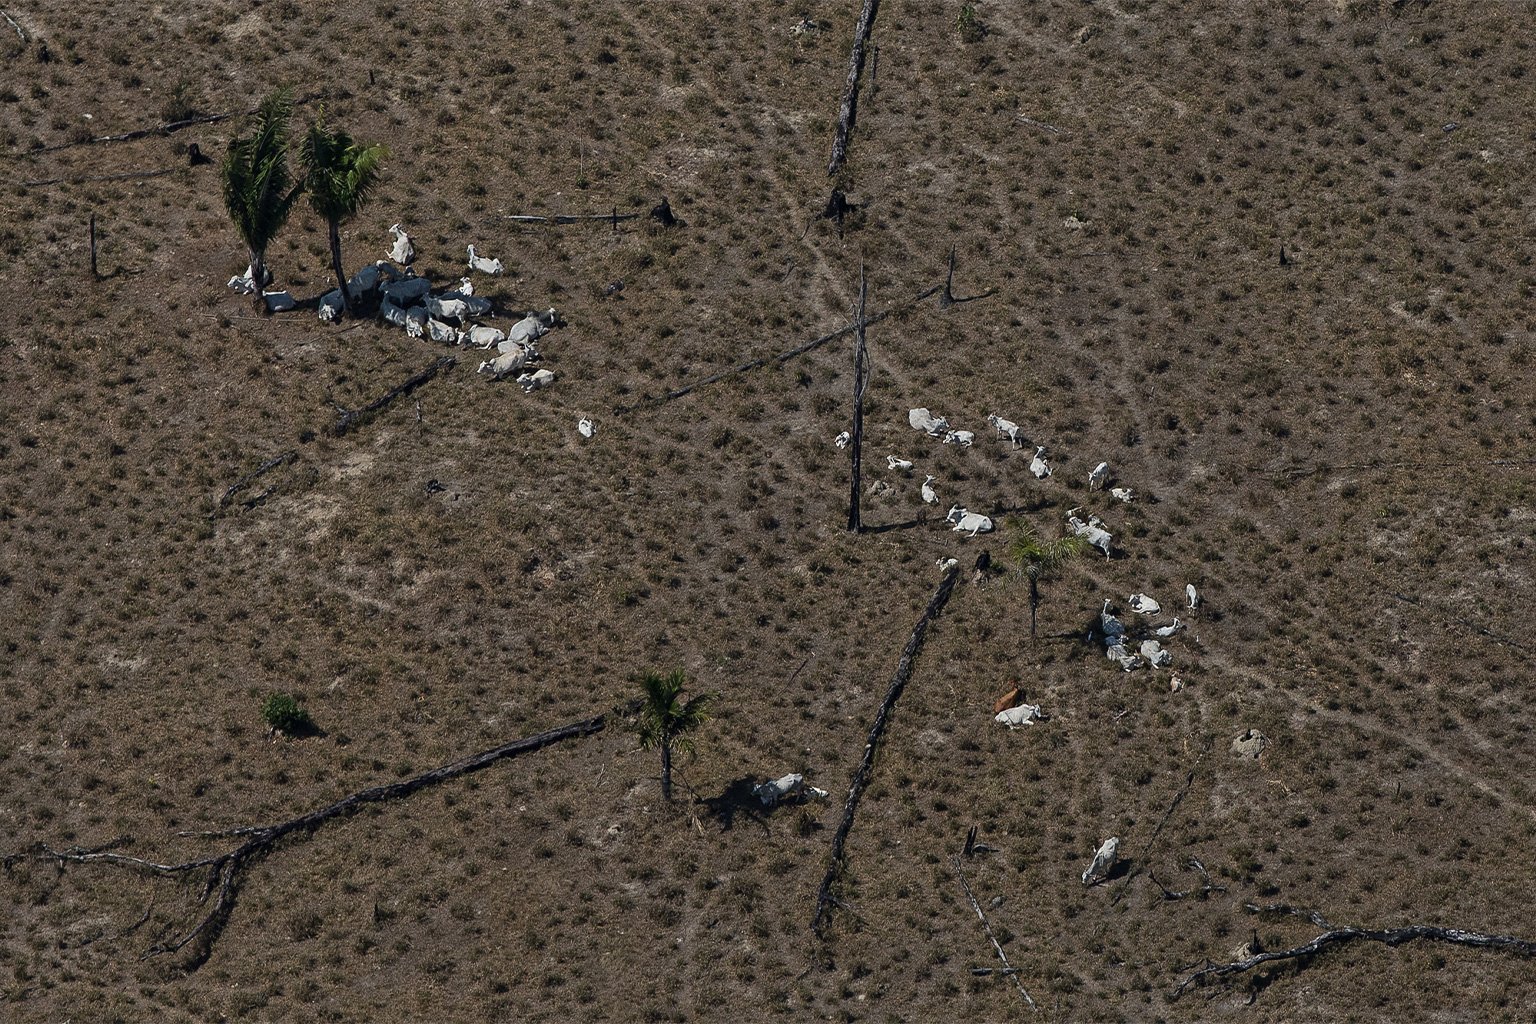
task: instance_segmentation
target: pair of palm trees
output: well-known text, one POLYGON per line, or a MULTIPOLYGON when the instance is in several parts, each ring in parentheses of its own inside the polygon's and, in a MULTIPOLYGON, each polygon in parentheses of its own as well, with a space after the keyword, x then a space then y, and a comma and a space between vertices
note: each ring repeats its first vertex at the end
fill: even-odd
POLYGON ((251 132, 231 141, 222 169, 223 196, 234 225, 249 250, 251 279, 259 293, 266 281, 265 251, 285 222, 301 194, 308 193, 313 210, 326 221, 332 262, 344 309, 350 310, 340 248, 339 225, 359 213, 378 183, 385 146, 357 144, 346 132, 326 127, 323 112, 310 127, 299 145, 299 159, 302 175, 295 178, 288 165, 292 96, 286 89, 269 95, 258 107, 251 132))

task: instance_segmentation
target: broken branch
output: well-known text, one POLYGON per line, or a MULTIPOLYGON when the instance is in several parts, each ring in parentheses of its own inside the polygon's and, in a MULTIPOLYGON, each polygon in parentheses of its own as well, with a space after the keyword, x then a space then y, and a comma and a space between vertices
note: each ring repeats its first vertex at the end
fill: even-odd
POLYGON ((131 841, 124 837, 94 848, 73 847, 55 849, 40 841, 28 851, 0 858, 0 866, 8 868, 18 860, 51 860, 60 863, 107 864, 159 875, 185 876, 206 870, 207 876, 197 902, 205 904, 216 889, 217 897, 204 915, 180 935, 152 944, 142 956, 177 952, 195 942, 192 968, 204 962, 233 909, 238 881, 242 871, 290 835, 312 832, 328 821, 352 814, 367 804, 404 798, 422 789, 474 772, 509 757, 532 752, 559 742, 600 732, 607 724, 607 712, 486 750, 405 780, 358 791, 338 801, 276 825, 230 829, 227 834, 251 837, 232 850, 177 863, 161 862, 114 852, 131 841))
POLYGON ((828 171, 829 176, 835 175, 846 160, 848 144, 855 121, 859 83, 865 59, 865 49, 868 44, 879 0, 865 0, 856 26, 853 45, 851 50, 848 79, 841 105, 828 171))
MULTIPOLYGON (((952 856, 952 863, 965 894, 971 906, 981 923, 987 937, 992 944, 998 958, 1003 965, 1001 972, 1011 977, 1023 998, 1032 1009, 1039 1009, 1018 978, 1018 970, 1010 964, 1002 947, 996 938, 986 917, 967 882, 958 856, 952 856)), ((978 973, 978 969, 973 969, 973 974, 978 973)))
POLYGON ((265 461, 254 470, 238 480, 227 489, 222 496, 215 511, 213 519, 217 517, 218 511, 228 507, 237 493, 271 470, 285 464, 297 460, 297 450, 290 450, 265 461))
POLYGON ((1328 926, 1326 920, 1316 912, 1303 912, 1287 905, 1260 906, 1249 903, 1245 908, 1254 913, 1286 913, 1304 917, 1327 930, 1302 945, 1287 950, 1257 953, 1253 956, 1223 964, 1210 964, 1192 974, 1179 984, 1172 994, 1175 999, 1193 985, 1203 983, 1206 979, 1226 977, 1247 972, 1270 963, 1307 960, 1329 949, 1359 941, 1372 941, 1394 947, 1409 942, 1423 940, 1443 942, 1477 948, 1504 950, 1526 958, 1536 955, 1536 942, 1514 937, 1420 924, 1384 929, 1328 926))
POLYGON ((457 359, 453 356, 442 356, 424 369, 366 406, 356 410, 339 409, 339 419, 333 430, 337 437, 343 435, 398 398, 409 394, 435 377, 442 371, 455 365, 457 359))

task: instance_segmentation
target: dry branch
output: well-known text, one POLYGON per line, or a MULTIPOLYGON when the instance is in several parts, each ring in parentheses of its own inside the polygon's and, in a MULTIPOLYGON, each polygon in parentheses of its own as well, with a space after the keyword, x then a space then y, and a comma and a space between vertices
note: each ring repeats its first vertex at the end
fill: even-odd
POLYGON ((1287 905, 1258 906, 1250 903, 1245 907, 1253 913, 1285 913, 1304 917, 1326 930, 1308 942, 1287 950, 1257 953, 1250 957, 1222 964, 1210 964, 1191 974, 1174 989, 1172 996, 1176 998, 1190 987, 1211 978, 1226 977, 1247 972, 1270 963, 1298 961, 1301 967, 1313 957, 1329 949, 1359 941, 1372 941, 1395 947, 1404 943, 1420 940, 1436 941, 1478 948, 1504 950, 1525 957, 1536 956, 1536 942, 1515 937, 1418 924, 1386 929, 1374 929, 1350 927, 1331 927, 1320 913, 1297 910, 1287 905))
POLYGON ((948 570, 925 610, 918 620, 901 655, 890 685, 869 731, 862 759, 852 778, 842 818, 834 835, 827 870, 819 887, 815 915, 811 926, 814 933, 822 938, 833 901, 832 888, 842 869, 844 849, 860 799, 872 772, 876 751, 895 703, 910 678, 916 657, 931 621, 938 616, 949 599, 958 576, 957 568, 953 567, 948 570))
POLYGON ((442 371, 455 365, 457 359, 453 356, 442 356, 424 369, 390 390, 376 400, 357 410, 346 410, 338 407, 339 419, 333 430, 340 437, 360 424, 373 414, 387 406, 398 398, 409 394, 435 377, 442 371))
POLYGON ((297 450, 292 449, 265 461, 254 470, 238 480, 227 489, 219 500, 214 516, 215 519, 219 511, 227 507, 237 493, 271 470, 285 464, 296 460, 298 455, 297 450))
MULTIPOLYGON (((127 141, 158 135, 168 135, 187 127, 202 124, 215 123, 234 117, 256 113, 256 107, 248 110, 226 112, 203 115, 135 130, 120 134, 88 138, 83 140, 61 143, 31 151, 28 155, 60 151, 78 146, 127 141)), ((293 105, 300 106, 324 97, 324 93, 311 93, 296 99, 293 105)))
POLYGON ((967 882, 958 856, 952 856, 952 862, 958 878, 969 902, 981 923, 987 937, 992 944, 998 958, 1003 965, 1002 972, 1012 978, 1022 997, 1031 1008, 1038 1010, 1037 1006, 1018 978, 1018 971, 1010 964, 1002 947, 996 938, 986 917, 967 882))
POLYGON ((1153 851, 1161 833, 1177 808, 1187 794, 1194 780, 1199 761, 1197 758, 1196 768, 1190 771, 1149 838, 1144 848, 1133 860, 1133 866, 1121 880, 1119 888, 1111 901, 1111 905, 1118 903, 1128 889, 1129 883, 1150 860, 1153 851))
POLYGON ((21 25, 16 22, 7 12, 0 10, 0 15, 16 32, 21 42, 25 45, 28 41, 27 36, 21 25))
POLYGON ((615 223, 640 218, 641 213, 627 213, 619 214, 616 210, 609 214, 570 215, 502 215, 501 219, 524 223, 570 224, 586 221, 601 221, 615 223))
POLYGON ((113 174, 70 177, 60 177, 25 181, 18 183, 25 187, 34 187, 58 184, 74 184, 152 178, 171 174, 181 168, 175 167, 119 173, 113 174))
POLYGON ((878 6, 878 0, 865 0, 856 26, 854 40, 850 55, 849 74, 842 101, 828 171, 829 176, 836 175, 846 159, 848 143, 855 123, 859 83, 865 60, 865 50, 868 44, 878 6))
MULTIPOLYGON (((1445 616, 1446 619, 1471 630, 1502 645, 1518 649, 1526 649, 1527 645, 1512 638, 1496 634, 1475 622, 1458 616, 1445 616)), ((1422 602, 1417 599, 1398 593, 1390 593, 1388 596, 1417 608, 1425 608, 1422 602)))
MULTIPOLYGON (((659 404, 682 397, 701 387, 718 382, 730 376, 762 367, 775 362, 781 364, 855 331, 855 325, 850 324, 789 350, 780 353, 751 360, 666 393, 662 396, 633 406, 619 408, 616 412, 626 412, 645 404, 659 404)), ((862 321, 867 326, 878 323, 891 316, 906 311, 939 291, 942 286, 934 286, 919 293, 906 302, 862 321)))
POLYGON ((18 860, 51 860, 60 863, 100 863, 161 875, 187 876, 202 873, 206 876, 198 902, 207 905, 209 895, 218 894, 206 913, 183 933, 157 941, 145 951, 144 956, 178 952, 192 943, 192 968, 203 963, 232 912, 241 873, 255 861, 270 852, 280 841, 295 834, 312 832, 327 822, 351 814, 368 804, 404 798, 422 789, 474 772, 507 758, 535 751, 559 742, 596 733, 607 725, 607 713, 494 747, 402 781, 361 790, 335 802, 279 824, 226 830, 225 835, 250 837, 231 850, 182 862, 160 862, 114 851, 131 841, 124 837, 94 848, 70 847, 58 850, 39 842, 26 852, 0 857, 0 865, 7 869, 18 860))

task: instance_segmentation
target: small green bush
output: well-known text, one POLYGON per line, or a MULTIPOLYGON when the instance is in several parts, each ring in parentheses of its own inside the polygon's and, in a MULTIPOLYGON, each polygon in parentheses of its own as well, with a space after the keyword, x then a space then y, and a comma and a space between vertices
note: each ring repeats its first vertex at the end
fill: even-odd
POLYGON ((315 731, 315 726, 311 717, 294 696, 284 693, 278 693, 268 698, 262 709, 262 715, 271 730, 291 736, 305 735, 315 731))

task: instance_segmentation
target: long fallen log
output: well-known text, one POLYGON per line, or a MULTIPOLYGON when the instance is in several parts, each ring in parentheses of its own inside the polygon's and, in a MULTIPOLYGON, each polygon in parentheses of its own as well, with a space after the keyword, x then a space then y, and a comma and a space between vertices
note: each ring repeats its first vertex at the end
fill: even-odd
POLYGON ((592 735, 606 727, 610 712, 574 722, 477 753, 413 777, 355 792, 333 803, 275 825, 241 827, 192 835, 248 838, 228 851, 177 863, 160 862, 114 851, 129 841, 123 838, 95 848, 70 847, 57 850, 40 841, 25 852, 0 857, 0 866, 7 868, 20 860, 40 860, 60 863, 105 864, 163 876, 184 876, 202 872, 206 876, 198 903, 205 904, 216 893, 212 906, 183 932, 152 944, 142 957, 178 952, 192 943, 191 967, 203 963, 233 910, 239 880, 244 870, 287 837, 312 832, 327 822, 352 814, 366 805, 404 798, 423 789, 478 771, 505 759, 532 752, 566 740, 592 735))
POLYGON ((1018 978, 1018 970, 1012 966, 991 928, 988 920, 972 891, 965 876, 958 856, 952 856, 952 864, 970 905, 980 921, 987 937, 992 944, 996 954, 1003 966, 1001 972, 1011 978, 1023 998, 1032 1009, 1039 1010, 1034 1001, 1018 978))
POLYGON ((851 133, 856 120, 859 83, 865 60, 865 53, 878 7, 878 0, 864 0, 859 20, 856 25, 854 39, 850 54, 849 73, 840 109, 828 171, 829 176, 836 175, 845 161, 851 133))
POLYGON ((1332 948, 1360 941, 1376 942, 1394 947, 1408 942, 1426 940, 1480 948, 1507 951, 1523 957, 1536 956, 1536 942, 1515 937, 1419 924, 1383 929, 1332 927, 1319 913, 1302 911, 1286 905, 1259 906, 1249 903, 1245 908, 1254 913, 1285 913, 1304 917, 1326 930, 1308 942, 1290 949, 1272 952, 1260 952, 1246 958, 1222 964, 1210 964, 1186 977, 1171 994, 1175 999, 1192 986, 1209 979, 1226 977, 1247 972, 1266 964, 1308 960, 1332 948))
POLYGON ((409 394, 435 377, 442 371, 455 365, 456 358, 450 355, 440 357, 424 369, 407 380, 391 389, 378 399, 357 410, 346 410, 338 407, 339 419, 333 430, 336 436, 342 436, 391 403, 398 398, 409 394))
POLYGON ((24 46, 28 41, 27 34, 19 23, 14 20, 7 12, 0 10, 0 16, 13 28, 24 46))
POLYGON ((887 725, 890 714, 911 676, 916 656, 920 649, 930 622, 938 616, 951 596, 958 574, 957 567, 951 567, 915 625, 904 648, 888 689, 869 731, 862 758, 852 777, 843 815, 833 838, 827 870, 819 887, 815 912, 811 927, 816 936, 824 938, 834 899, 832 889, 844 866, 844 850, 862 794, 869 781, 877 749, 887 725))
POLYGON ((523 223, 572 224, 587 221, 602 221, 616 224, 621 221, 626 221, 642 217, 641 213, 620 213, 615 212, 607 214, 565 215, 502 215, 500 219, 523 223))

